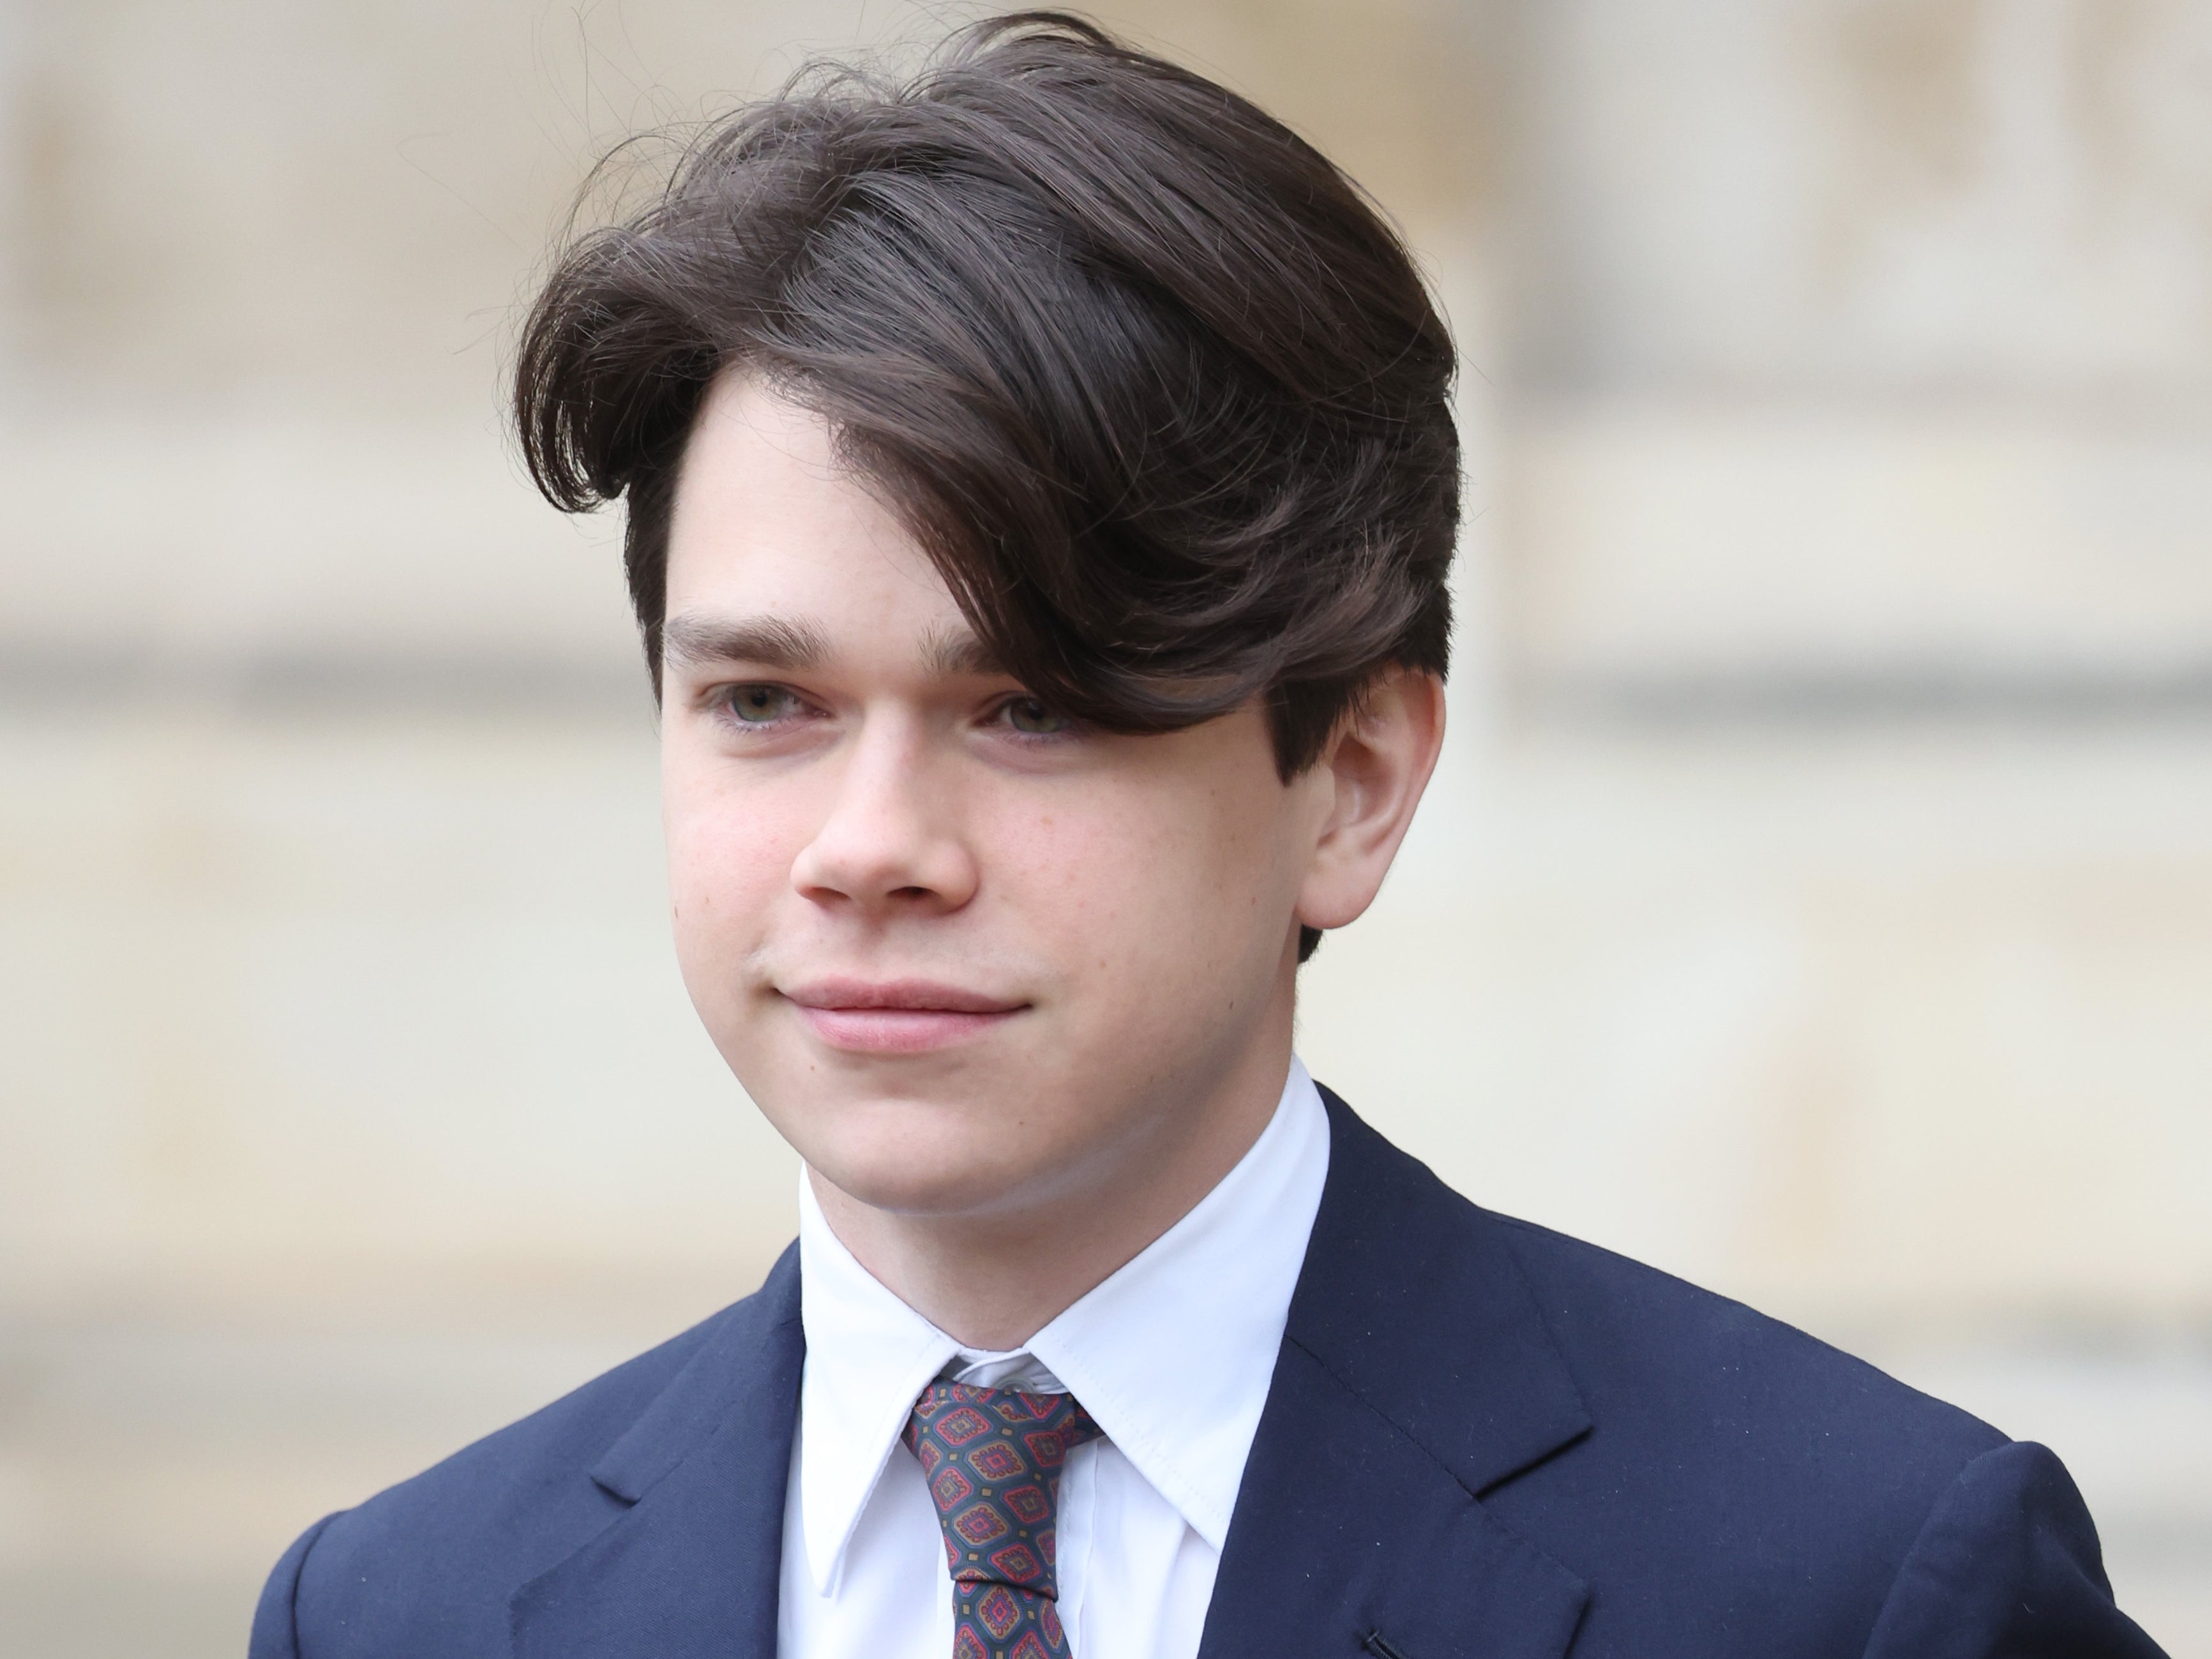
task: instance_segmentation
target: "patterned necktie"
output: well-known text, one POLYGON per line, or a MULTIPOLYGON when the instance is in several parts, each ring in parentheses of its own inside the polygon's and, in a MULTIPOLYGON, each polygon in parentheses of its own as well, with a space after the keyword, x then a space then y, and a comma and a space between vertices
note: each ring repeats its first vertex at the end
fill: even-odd
POLYGON ((925 1472, 937 1507, 955 1591, 953 1659, 1062 1659, 1070 1650, 1057 1612, 1054 1531, 1060 1474, 1067 1451, 1103 1434, 1097 1425, 1071 1396, 978 1388, 939 1381, 923 1390, 902 1437, 925 1472))

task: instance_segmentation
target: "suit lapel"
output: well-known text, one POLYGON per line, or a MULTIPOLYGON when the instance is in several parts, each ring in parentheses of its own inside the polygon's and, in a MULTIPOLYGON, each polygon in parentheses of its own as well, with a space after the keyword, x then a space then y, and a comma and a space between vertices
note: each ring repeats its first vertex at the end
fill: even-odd
MULTIPOLYGON (((1206 1625, 1200 1659, 1555 1659, 1567 1649, 1589 1595, 1583 1581, 1487 1513, 1479 1498, 1570 1447, 1591 1422, 1493 1219, 1462 1200, 1323 1091, 1331 1121, 1331 1167, 1266 1407, 1250 1453, 1206 1625)), ((756 1295, 738 1307, 591 1474, 630 1508, 590 1542, 516 1592, 510 1607, 516 1659, 775 1659, 783 1519, 804 1352, 795 1247, 756 1295)))
POLYGON ((516 1659, 775 1659, 783 1519, 804 1352, 796 1247, 787 1251, 760 1292, 737 1307, 651 1407, 591 1471, 593 1480, 632 1506, 589 1543, 518 1590, 509 1606, 516 1659))
POLYGON ((1591 1421, 1493 1219, 1468 1205, 1364 1125, 1326 1090, 1332 1133, 1330 1170, 1264 1414, 1248 1462, 1206 1626, 1200 1659, 1401 1654, 1408 1659, 1550 1659, 1565 1651, 1589 1596, 1583 1581, 1494 1519, 1477 1499, 1586 1435, 1591 1421))

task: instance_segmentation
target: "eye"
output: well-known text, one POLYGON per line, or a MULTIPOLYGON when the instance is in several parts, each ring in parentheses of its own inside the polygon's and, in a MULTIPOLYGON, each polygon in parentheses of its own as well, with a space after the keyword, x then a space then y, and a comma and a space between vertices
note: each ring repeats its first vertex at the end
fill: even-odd
POLYGON ((723 705, 739 724, 761 725, 773 723, 797 710, 798 698, 787 689, 772 684, 744 684, 729 689, 721 698, 723 705))
POLYGON ((1067 731, 1071 723, 1066 717, 1052 709, 1038 699, 1025 696, 1013 699, 1001 707, 1006 721, 1016 731, 1030 735, 1053 735, 1067 731))

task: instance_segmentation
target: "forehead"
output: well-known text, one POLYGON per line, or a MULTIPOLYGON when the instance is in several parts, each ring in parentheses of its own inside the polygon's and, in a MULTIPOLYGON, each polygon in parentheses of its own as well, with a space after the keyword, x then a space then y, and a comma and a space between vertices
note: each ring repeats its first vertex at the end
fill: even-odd
POLYGON ((957 605, 926 554, 890 508, 837 458, 829 423, 748 376, 726 374, 709 389, 687 446, 678 478, 669 529, 666 614, 672 626, 688 616, 775 616, 841 642, 854 631, 942 634, 960 625, 957 605))

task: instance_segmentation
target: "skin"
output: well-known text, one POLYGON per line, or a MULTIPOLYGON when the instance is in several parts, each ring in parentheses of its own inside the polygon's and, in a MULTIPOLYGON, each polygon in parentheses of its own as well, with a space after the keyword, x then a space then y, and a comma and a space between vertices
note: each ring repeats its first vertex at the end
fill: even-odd
POLYGON ((957 1340, 975 1348, 1013 1349, 1182 1217, 1251 1146, 1277 1103, 1291 1059, 1298 926, 1343 927, 1374 899, 1435 763, 1443 733, 1443 689, 1432 676, 1386 672, 1315 766, 1285 785, 1257 703, 1179 733, 1120 735, 1064 721, 988 661, 924 553, 862 480, 840 466, 826 423, 749 378, 730 374, 712 387, 684 458, 671 528, 661 755, 675 938, 685 983, 709 1035, 750 1097, 802 1158, 832 1230, 875 1278, 957 1340))

